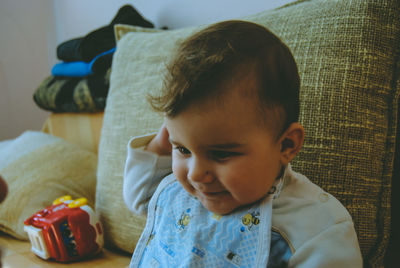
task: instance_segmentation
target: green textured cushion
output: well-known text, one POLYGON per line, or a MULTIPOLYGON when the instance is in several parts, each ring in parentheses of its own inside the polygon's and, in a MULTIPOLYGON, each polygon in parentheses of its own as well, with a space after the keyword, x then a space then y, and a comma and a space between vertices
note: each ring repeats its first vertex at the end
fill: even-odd
MULTIPOLYGON (((301 111, 300 120, 306 129, 306 140, 303 150, 293 163, 294 168, 337 197, 346 206, 353 217, 364 257, 375 267, 381 267, 390 232, 390 192, 394 153, 399 87, 394 80, 399 41, 399 4, 395 1, 356 1, 299 1, 284 7, 243 18, 266 26, 279 36, 291 49, 297 61, 302 82, 301 89, 301 111)), ((146 219, 133 216, 125 207, 122 198, 122 179, 127 143, 131 136, 139 135, 157 130, 162 122, 161 116, 151 111, 145 97, 147 93, 156 92, 161 88, 165 61, 169 59, 175 44, 200 28, 196 27, 156 33, 129 33, 120 40, 114 59, 111 83, 100 145, 96 208, 101 215, 105 225, 107 242, 127 251, 133 250, 146 219)))

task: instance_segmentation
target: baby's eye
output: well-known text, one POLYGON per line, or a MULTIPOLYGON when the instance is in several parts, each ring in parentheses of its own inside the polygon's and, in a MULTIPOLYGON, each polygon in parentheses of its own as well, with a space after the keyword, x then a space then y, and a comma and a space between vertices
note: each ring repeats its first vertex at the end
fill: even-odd
POLYGON ((211 154, 211 158, 217 161, 221 161, 228 160, 230 158, 240 155, 240 153, 228 151, 213 151, 209 154, 211 154))
POLYGON ((181 152, 181 154, 186 156, 191 154, 191 152, 187 149, 184 147, 180 146, 176 146, 174 149, 179 151, 180 154, 181 152))

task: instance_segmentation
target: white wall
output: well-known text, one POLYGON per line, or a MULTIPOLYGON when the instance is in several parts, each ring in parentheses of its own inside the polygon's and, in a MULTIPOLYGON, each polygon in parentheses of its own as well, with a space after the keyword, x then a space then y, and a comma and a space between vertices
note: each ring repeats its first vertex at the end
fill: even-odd
POLYGON ((57 35, 57 41, 61 42, 76 37, 84 35, 93 30, 109 23, 116 14, 119 8, 126 4, 130 4, 136 8, 144 17, 154 23, 157 28, 165 26, 172 29, 215 22, 226 19, 230 19, 257 13, 261 11, 278 7, 294 0, 200 0, 125 0, 55 0, 54 5, 56 21, 57 35))
POLYGON ((154 23, 158 27, 167 26, 171 29, 214 22, 226 19, 237 18, 280 6, 294 0, 150 0, 42 0, 28 1, 0 0, 0 7, 0 140, 14 138, 27 129, 40 130, 49 113, 44 111, 37 107, 32 98, 37 87, 50 73, 51 67, 57 62, 56 53, 57 45, 67 40, 85 35, 91 31, 110 23, 120 7, 127 3, 132 5, 147 19, 154 23))
POLYGON ((20 1, 10 0, 0 0, 0 34, 1 38, 0 43, 0 140, 7 139, 15 137, 27 129, 40 129, 48 113, 41 110, 34 104, 32 97, 35 90, 39 84, 48 74, 53 55, 49 55, 49 47, 53 47, 55 42, 55 34, 54 23, 51 0, 20 1))

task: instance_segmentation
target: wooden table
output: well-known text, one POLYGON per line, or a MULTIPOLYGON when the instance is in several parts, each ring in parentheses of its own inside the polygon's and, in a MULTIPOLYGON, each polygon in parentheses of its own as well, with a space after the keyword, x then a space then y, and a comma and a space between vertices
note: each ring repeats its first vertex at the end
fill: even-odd
POLYGON ((31 247, 30 242, 17 240, 3 233, 0 233, 1 262, 2 268, 18 268, 22 267, 26 268, 53 267, 60 267, 81 268, 92 267, 107 268, 111 267, 115 268, 122 267, 124 268, 129 266, 130 259, 131 255, 123 252, 116 252, 105 249, 98 255, 89 259, 67 264, 58 263, 54 261, 41 259, 31 252, 30 247, 31 247))

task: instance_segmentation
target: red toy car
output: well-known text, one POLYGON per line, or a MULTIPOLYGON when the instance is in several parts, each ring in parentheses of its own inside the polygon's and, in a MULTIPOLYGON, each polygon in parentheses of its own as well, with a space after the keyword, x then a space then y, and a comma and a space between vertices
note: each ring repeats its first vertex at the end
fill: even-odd
POLYGON ((67 262, 77 260, 87 256, 90 256, 100 252, 104 244, 103 231, 101 224, 92 208, 87 205, 87 198, 81 198, 72 201, 71 196, 63 196, 54 201, 52 206, 46 208, 36 213, 25 221, 24 231, 27 232, 32 245, 31 249, 35 254, 44 259, 51 258, 60 262, 67 262))

